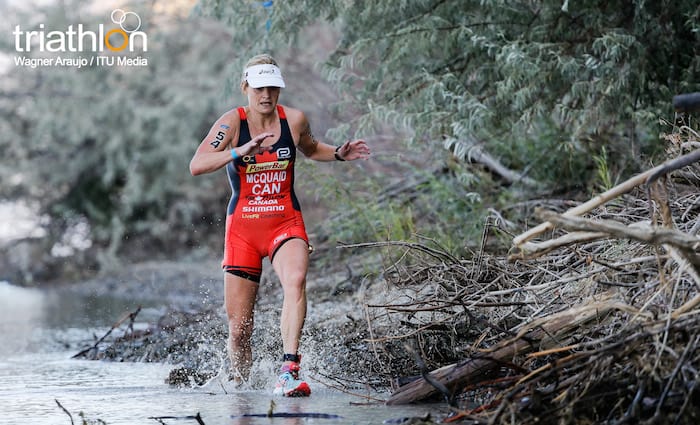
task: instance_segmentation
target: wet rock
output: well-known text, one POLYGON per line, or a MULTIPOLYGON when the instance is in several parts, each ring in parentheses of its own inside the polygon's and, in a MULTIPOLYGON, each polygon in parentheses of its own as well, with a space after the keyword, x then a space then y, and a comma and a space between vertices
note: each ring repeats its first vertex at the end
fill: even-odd
POLYGON ((213 375, 203 373, 192 367, 181 366, 183 367, 177 367, 171 370, 165 381, 166 384, 185 387, 198 386, 204 385, 213 375))

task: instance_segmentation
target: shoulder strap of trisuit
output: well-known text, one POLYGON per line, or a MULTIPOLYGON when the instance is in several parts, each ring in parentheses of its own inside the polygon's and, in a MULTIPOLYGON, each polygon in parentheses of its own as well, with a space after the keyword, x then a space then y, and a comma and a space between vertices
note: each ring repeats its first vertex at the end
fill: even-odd
POLYGON ((246 117, 245 108, 243 107, 239 107, 237 108, 239 116, 241 120, 245 120, 247 119, 246 117))
POLYGON ((280 119, 282 119, 286 120, 286 116, 284 108, 280 105, 277 105, 277 109, 278 113, 280 119))

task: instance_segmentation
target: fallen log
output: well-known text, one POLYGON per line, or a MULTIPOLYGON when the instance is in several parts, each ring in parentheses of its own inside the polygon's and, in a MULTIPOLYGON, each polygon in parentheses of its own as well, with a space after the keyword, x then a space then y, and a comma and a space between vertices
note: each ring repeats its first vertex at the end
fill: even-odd
MULTIPOLYGON (((600 319, 614 309, 629 310, 629 306, 612 301, 608 295, 603 300, 576 307, 538 319, 525 326, 513 337, 502 341, 491 348, 463 361, 434 370, 429 374, 432 379, 442 384, 454 393, 477 378, 507 362, 512 362, 513 358, 535 350, 540 350, 567 345, 568 341, 568 336, 582 325, 594 319, 600 319)), ((437 391, 435 387, 422 377, 400 387, 389 397, 385 404, 391 405, 406 404, 426 399, 435 395, 437 391)))

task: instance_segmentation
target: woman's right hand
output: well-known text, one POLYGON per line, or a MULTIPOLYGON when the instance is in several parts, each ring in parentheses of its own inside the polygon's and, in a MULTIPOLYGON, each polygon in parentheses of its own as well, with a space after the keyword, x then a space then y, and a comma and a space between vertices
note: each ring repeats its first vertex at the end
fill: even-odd
POLYGON ((272 147, 270 146, 261 146, 264 140, 269 137, 274 137, 274 133, 262 133, 255 137, 248 142, 241 146, 235 147, 236 151, 240 156, 253 155, 259 154, 266 151, 270 151, 272 147))

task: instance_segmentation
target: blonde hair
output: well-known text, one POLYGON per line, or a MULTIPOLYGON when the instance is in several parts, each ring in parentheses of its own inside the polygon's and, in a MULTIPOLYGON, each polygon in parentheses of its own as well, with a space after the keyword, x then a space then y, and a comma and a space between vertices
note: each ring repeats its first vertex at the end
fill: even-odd
POLYGON ((279 66, 275 60, 271 55, 267 54, 260 54, 250 58, 244 67, 241 80, 240 86, 242 91, 244 92, 248 85, 246 77, 246 71, 249 67, 257 65, 270 64, 277 66, 279 66))

